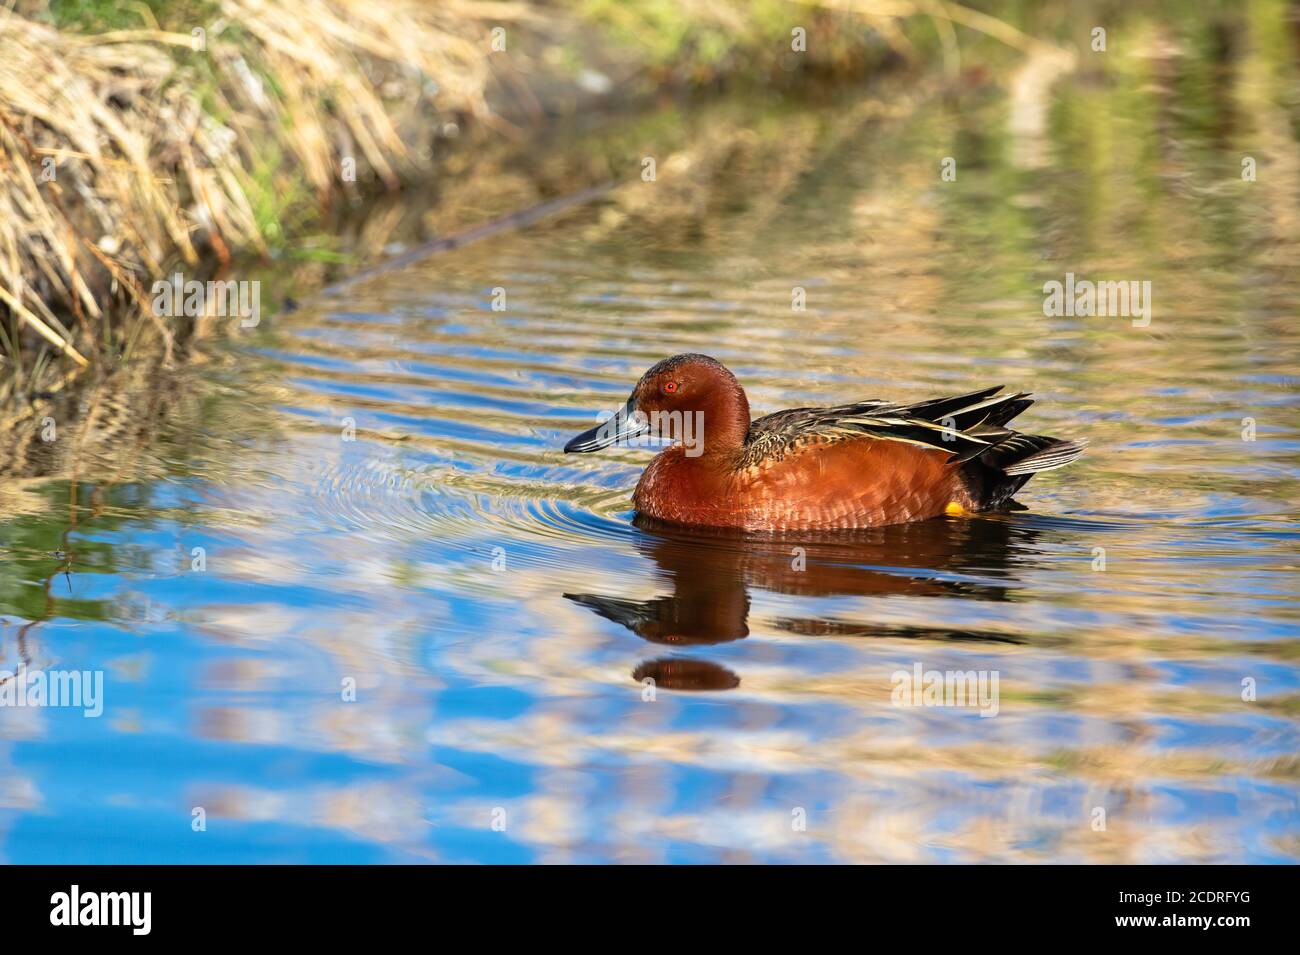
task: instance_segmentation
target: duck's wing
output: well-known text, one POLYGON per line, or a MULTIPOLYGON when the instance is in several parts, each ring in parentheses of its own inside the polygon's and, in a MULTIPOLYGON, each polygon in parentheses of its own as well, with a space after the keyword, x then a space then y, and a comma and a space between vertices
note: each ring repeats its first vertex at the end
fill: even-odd
POLYGON ((844 406, 788 409, 752 421, 745 446, 745 460, 748 465, 779 459, 791 450, 805 444, 867 438, 902 442, 953 453, 955 462, 967 461, 1016 434, 1003 426, 1033 403, 1026 393, 999 394, 1002 385, 968 394, 902 405, 874 399, 844 406))

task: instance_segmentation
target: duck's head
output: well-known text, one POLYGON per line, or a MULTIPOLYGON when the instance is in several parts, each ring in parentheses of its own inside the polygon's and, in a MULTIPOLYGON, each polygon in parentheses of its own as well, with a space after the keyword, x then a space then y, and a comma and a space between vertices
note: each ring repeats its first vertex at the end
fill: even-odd
POLYGON ((697 456, 713 449, 742 444, 749 425, 749 408, 744 392, 732 373, 716 359, 700 354, 680 354, 657 363, 642 376, 625 404, 602 423, 572 438, 564 447, 566 453, 584 453, 650 436, 677 441, 685 445, 688 456, 697 456))

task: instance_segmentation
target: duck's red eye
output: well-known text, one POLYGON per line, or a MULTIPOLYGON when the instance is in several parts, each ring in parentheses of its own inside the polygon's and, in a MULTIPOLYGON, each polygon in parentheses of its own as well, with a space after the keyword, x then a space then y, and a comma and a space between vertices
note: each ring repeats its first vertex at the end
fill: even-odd
POLYGON ((674 381, 667 381, 663 387, 665 392, 670 394, 675 393, 678 389, 678 383, 674 381))

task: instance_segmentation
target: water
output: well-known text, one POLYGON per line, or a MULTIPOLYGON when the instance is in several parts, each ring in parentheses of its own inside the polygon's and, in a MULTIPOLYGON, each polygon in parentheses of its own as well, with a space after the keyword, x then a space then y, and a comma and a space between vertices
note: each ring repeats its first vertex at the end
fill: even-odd
POLYGON ((1143 109, 1165 100, 1138 80, 1117 92, 1067 80, 1038 129, 990 88, 908 102, 898 116, 867 92, 815 107, 736 101, 662 113, 584 138, 634 159, 660 143, 659 177, 596 205, 384 275, 275 318, 172 386, 150 440, 90 443, 72 472, 6 485, 8 518, 0 526, 0 667, 104 671, 104 715, 54 708, 0 709, 0 857, 9 862, 526 862, 891 861, 1294 862, 1300 854, 1296 552, 1298 327, 1297 178, 1289 139, 1259 182, 1240 182, 1237 157, 1261 114, 1239 117, 1225 140, 1197 101, 1152 128, 1143 109), (629 493, 650 452, 628 448, 566 458, 559 447, 622 399, 650 363, 682 350, 714 354, 742 379, 755 412, 872 397, 915 400, 1001 383, 1037 394, 1024 426, 1093 445, 1083 462, 1033 479, 1019 497, 1027 511, 820 537, 771 539, 675 530, 633 521, 629 493), (1066 275, 1152 281, 1153 318, 1044 316, 1043 285, 1066 275), (893 673, 923 669, 998 673, 998 708, 892 706, 893 673), (941 181, 939 159, 958 155, 957 181, 941 181), (792 288, 806 289, 806 311, 791 310, 792 288))

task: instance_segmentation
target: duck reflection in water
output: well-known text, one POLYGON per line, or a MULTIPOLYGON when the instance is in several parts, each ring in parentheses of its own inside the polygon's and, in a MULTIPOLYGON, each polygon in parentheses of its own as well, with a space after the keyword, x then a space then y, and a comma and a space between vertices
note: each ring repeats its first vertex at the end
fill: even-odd
MULTIPOLYGON (((747 637, 751 588, 800 597, 867 596, 959 597, 964 599, 1007 600, 1016 583, 1015 570, 1033 561, 1037 531, 1008 517, 956 520, 948 518, 853 531, 762 533, 679 527, 637 515, 637 548, 654 562, 673 592, 644 601, 608 595, 565 593, 565 597, 625 627, 651 643, 680 647, 717 644, 747 637)), ((796 634, 984 641, 1019 643, 1013 635, 971 630, 890 625, 806 616, 778 618, 775 627, 796 634)), ((717 690, 738 687, 740 677, 714 662, 682 657, 666 657, 642 662, 632 674, 638 682, 653 677, 656 686, 682 690, 717 690)))

